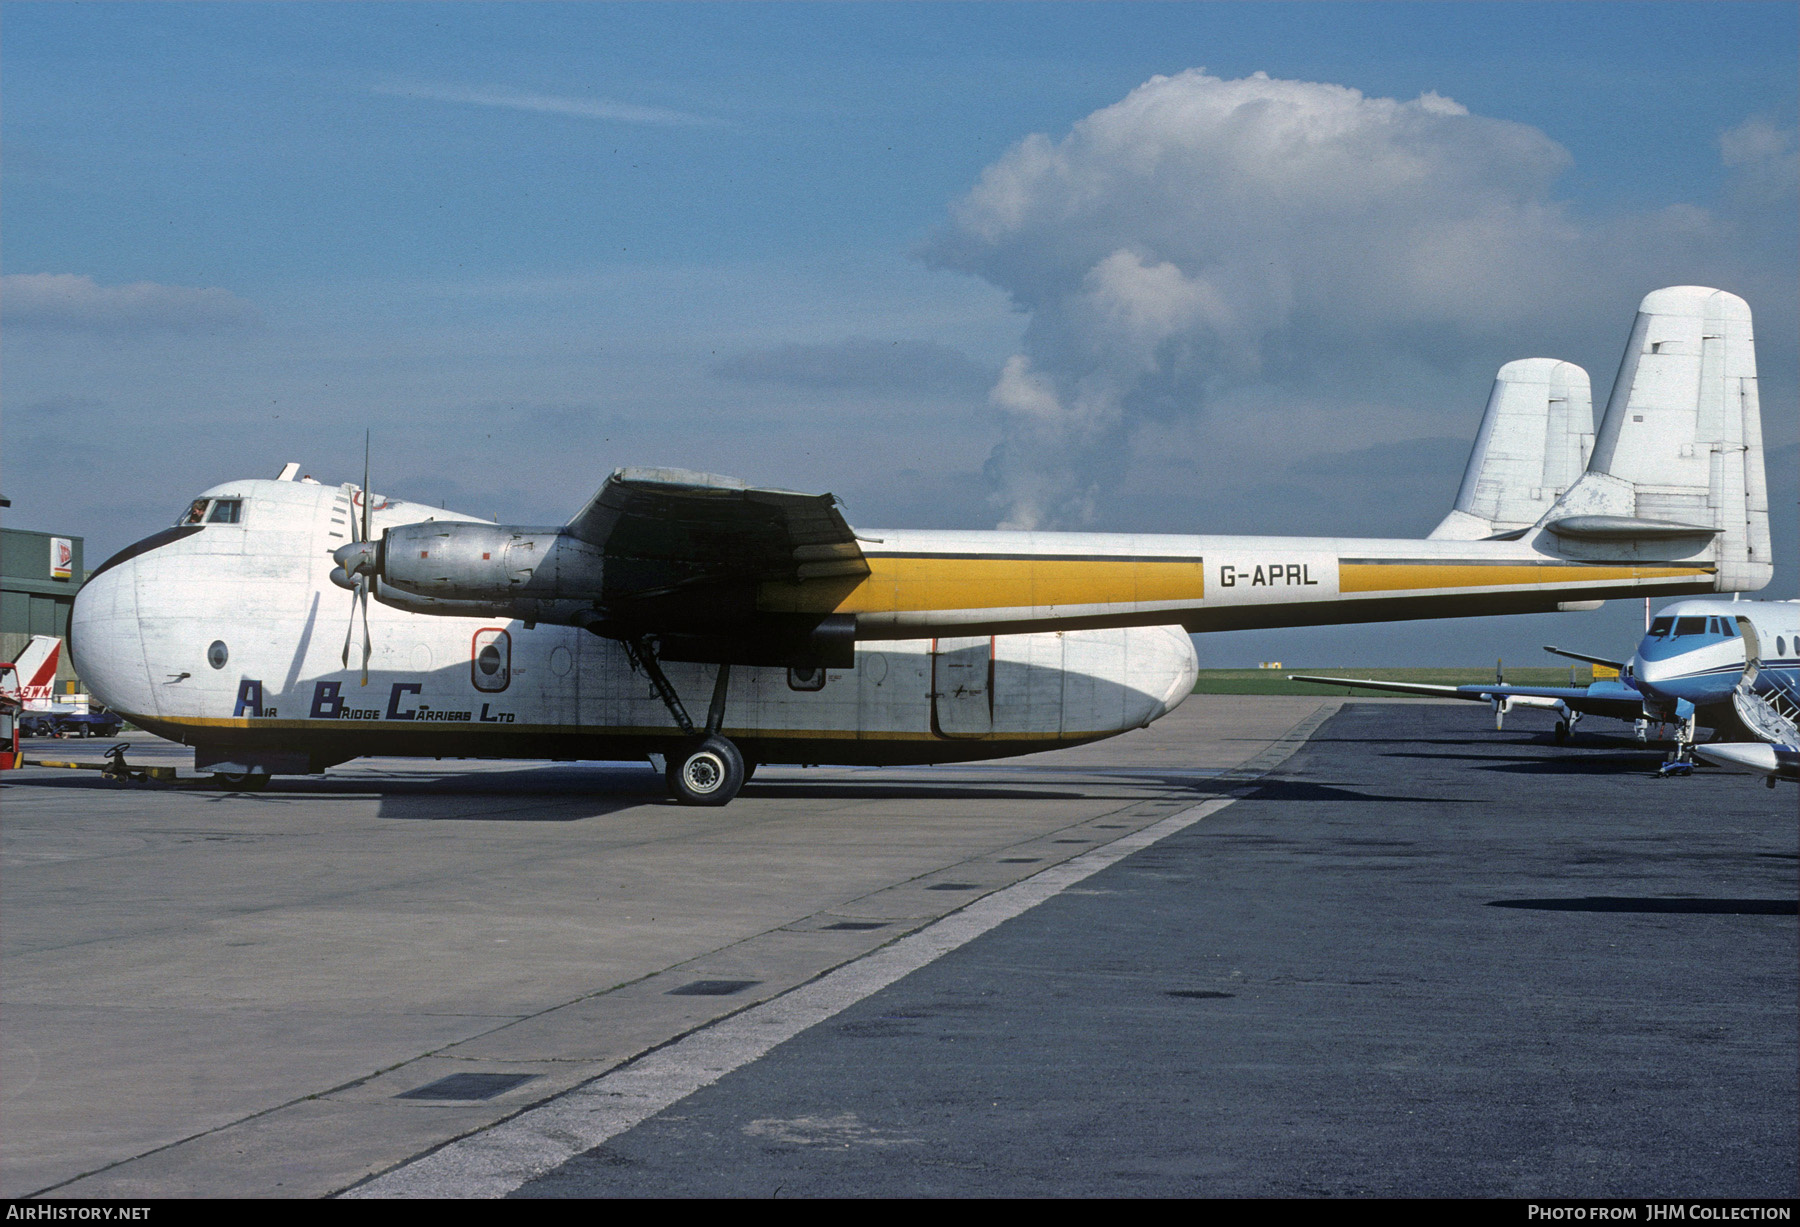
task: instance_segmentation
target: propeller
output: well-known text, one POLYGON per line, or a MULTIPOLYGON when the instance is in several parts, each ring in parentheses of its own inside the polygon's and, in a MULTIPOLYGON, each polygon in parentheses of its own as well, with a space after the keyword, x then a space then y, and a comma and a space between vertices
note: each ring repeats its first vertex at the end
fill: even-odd
POLYGON ((365 468, 363 485, 358 494, 363 504, 360 525, 354 512, 350 518, 353 541, 332 551, 332 557, 337 564, 330 575, 331 582, 352 592, 351 612, 341 657, 344 668, 348 668, 358 609, 360 605, 363 629, 361 685, 367 686, 371 644, 368 617, 369 593, 380 566, 380 546, 371 539, 371 501, 368 491, 370 460, 370 435, 365 431, 365 468))

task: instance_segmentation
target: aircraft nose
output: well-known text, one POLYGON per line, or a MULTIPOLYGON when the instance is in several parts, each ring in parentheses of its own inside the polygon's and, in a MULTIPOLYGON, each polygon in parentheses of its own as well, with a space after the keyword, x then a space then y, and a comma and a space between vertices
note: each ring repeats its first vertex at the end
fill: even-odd
POLYGON ((1660 659, 1650 659, 1635 653, 1628 663, 1631 674, 1638 682, 1651 685, 1679 675, 1683 672, 1683 667, 1679 656, 1660 659))
POLYGON ((114 556, 94 572, 78 592, 71 611, 68 636, 71 661, 88 692, 109 708, 128 716, 154 714, 153 694, 148 684, 138 607, 136 545, 114 556))

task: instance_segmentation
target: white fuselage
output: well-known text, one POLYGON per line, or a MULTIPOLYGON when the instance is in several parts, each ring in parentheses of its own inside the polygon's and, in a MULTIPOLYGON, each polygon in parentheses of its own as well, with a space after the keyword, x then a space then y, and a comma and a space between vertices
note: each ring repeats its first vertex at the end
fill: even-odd
POLYGON ((1681 600, 1658 610, 1651 628, 1626 664, 1626 675, 1646 697, 1646 706, 1664 715, 1676 713, 1682 703, 1689 710, 1728 705, 1746 667, 1746 642, 1739 627, 1746 620, 1755 630, 1761 662, 1757 689, 1794 689, 1800 664, 1800 603, 1789 601, 1736 601, 1714 598, 1681 600))
MULTIPOLYGON (((572 627, 413 613, 371 601, 369 681, 362 683, 360 625, 347 667, 342 656, 353 597, 330 582, 331 550, 350 540, 354 488, 254 479, 220 485, 201 498, 240 500, 238 520, 168 529, 102 565, 78 596, 70 635, 79 670, 94 694, 136 723, 196 746, 201 767, 299 773, 366 754, 613 759, 666 751, 682 734, 647 678, 634 670, 621 644, 572 627)), ((1179 704, 1193 688, 1197 658, 1182 628, 1154 626, 1014 635, 885 640, 858 644, 854 667, 810 675, 779 668, 733 668, 722 730, 761 762, 927 762, 988 758, 1089 741, 1146 725, 1179 704)), ((667 663, 668 677, 697 720, 705 714, 718 666, 667 663)), ((471 520, 436 508, 377 500, 371 531, 425 520, 471 520)))

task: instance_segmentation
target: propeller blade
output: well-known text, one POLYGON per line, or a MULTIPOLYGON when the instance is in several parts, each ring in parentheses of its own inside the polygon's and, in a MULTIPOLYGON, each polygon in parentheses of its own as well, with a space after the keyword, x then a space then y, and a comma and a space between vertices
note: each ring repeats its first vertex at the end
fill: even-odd
POLYGON ((370 451, 370 433, 366 428, 365 433, 365 467, 363 487, 363 499, 362 540, 366 542, 371 539, 371 497, 369 493, 370 451))
POLYGON ((341 655, 341 660, 343 667, 348 668, 350 648, 355 626, 356 604, 357 595, 356 589, 352 589, 352 603, 346 631, 346 636, 341 655))
POLYGON ((361 606, 364 636, 363 641, 361 685, 366 687, 368 683, 368 669, 372 648, 368 617, 368 600, 371 581, 364 577, 357 596, 361 606))

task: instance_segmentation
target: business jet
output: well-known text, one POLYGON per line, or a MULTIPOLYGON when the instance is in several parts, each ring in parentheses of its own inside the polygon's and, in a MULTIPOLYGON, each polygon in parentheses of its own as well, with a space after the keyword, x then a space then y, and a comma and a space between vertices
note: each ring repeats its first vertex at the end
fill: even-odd
MULTIPOLYGON (((1765 641, 1752 620, 1740 618, 1745 664, 1731 695, 1738 719, 1752 739, 1693 747, 1697 755, 1729 769, 1761 774, 1767 787, 1775 788, 1778 780, 1800 781, 1800 694, 1791 667, 1775 678, 1766 674, 1761 645, 1765 641)), ((1778 635, 1776 652, 1784 651, 1778 635)))
POLYGON ((277 479, 225 482, 197 495, 177 523, 106 560, 76 597, 70 648, 91 691, 145 729, 194 745, 196 766, 244 788, 368 755, 652 759, 681 803, 724 805, 759 763, 901 764, 984 759, 1088 742, 1149 724, 1183 701, 1197 673, 1191 632, 1586 608, 1612 597, 1752 590, 1768 583, 1771 563, 1751 313, 1741 298, 1712 289, 1675 286, 1644 298, 1599 431, 1581 368, 1537 358, 1502 368, 1452 513, 1427 540, 852 529, 830 495, 757 488, 730 478, 665 469, 619 468, 564 526, 509 526, 369 493, 368 484, 318 485, 289 465, 277 479))
POLYGON ((1642 739, 1651 725, 1673 725, 1676 730, 1676 750, 1670 761, 1676 770, 1689 763, 1700 726, 1735 738, 1750 731, 1739 714, 1738 692, 1746 667, 1746 644, 1755 637, 1773 652, 1751 676, 1751 694, 1766 695, 1796 690, 1796 666, 1800 664, 1800 602, 1724 601, 1715 598, 1683 600, 1663 609, 1655 617, 1630 658, 1624 661, 1551 647, 1545 651, 1612 669, 1617 677, 1597 680, 1588 686, 1557 687, 1508 684, 1497 669, 1495 682, 1455 686, 1290 674, 1292 681, 1488 703, 1493 707, 1497 730, 1513 708, 1536 708, 1556 713, 1555 740, 1566 741, 1583 715, 1598 715, 1633 722, 1642 739))

